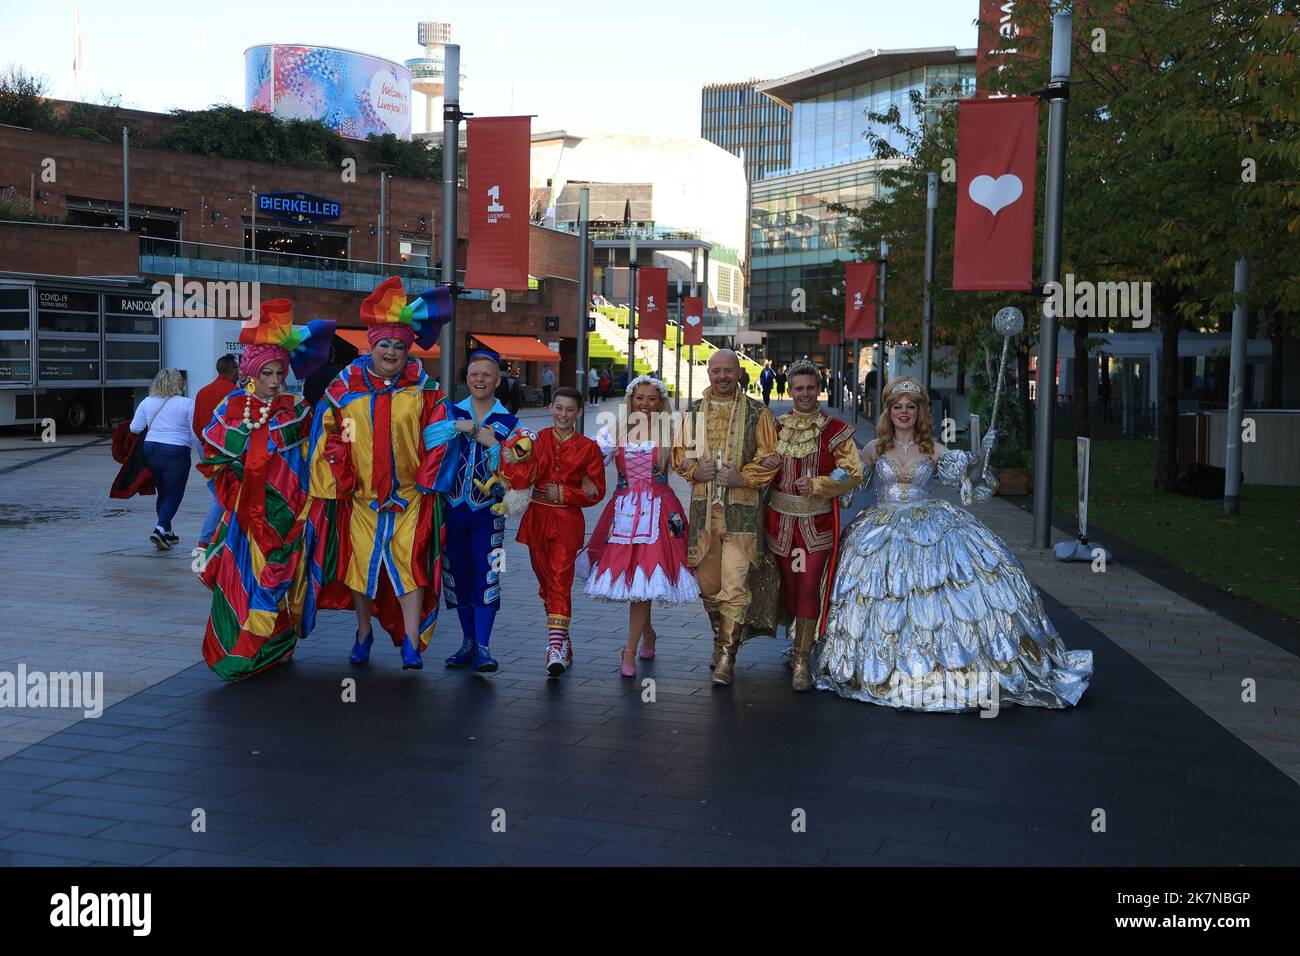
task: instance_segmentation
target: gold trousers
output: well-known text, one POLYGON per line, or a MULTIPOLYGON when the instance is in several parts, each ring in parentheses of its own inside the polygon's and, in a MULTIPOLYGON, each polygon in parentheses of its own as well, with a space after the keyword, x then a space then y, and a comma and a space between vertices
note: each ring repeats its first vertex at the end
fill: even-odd
POLYGON ((715 508, 713 531, 710 537, 709 549, 696 566, 697 579, 706 610, 719 613, 734 621, 743 622, 751 599, 747 581, 751 566, 750 557, 736 535, 715 529, 724 526, 720 508, 715 508))

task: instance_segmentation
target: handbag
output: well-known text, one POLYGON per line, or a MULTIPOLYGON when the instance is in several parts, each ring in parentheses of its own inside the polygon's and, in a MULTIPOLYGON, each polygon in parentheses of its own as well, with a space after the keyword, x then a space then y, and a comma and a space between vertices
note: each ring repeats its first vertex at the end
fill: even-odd
POLYGON ((115 461, 120 462, 122 466, 112 483, 109 494, 110 498, 125 499, 138 495, 151 495, 156 493, 154 478, 145 460, 143 447, 149 428, 170 399, 170 395, 149 420, 144 430, 138 434, 130 432, 130 420, 122 420, 115 428, 112 441, 112 454, 115 461))

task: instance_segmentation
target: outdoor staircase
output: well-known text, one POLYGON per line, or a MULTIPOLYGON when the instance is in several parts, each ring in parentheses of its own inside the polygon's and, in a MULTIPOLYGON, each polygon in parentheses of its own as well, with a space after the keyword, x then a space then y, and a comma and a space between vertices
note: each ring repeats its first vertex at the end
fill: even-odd
MULTIPOLYGON (((682 345, 680 381, 677 371, 677 327, 669 322, 663 344, 663 379, 673 396, 684 398, 689 395, 698 398, 708 385, 707 360, 718 348, 706 341, 694 347, 695 363, 689 361, 689 346, 682 345)), ((606 364, 622 369, 627 363, 628 308, 619 306, 599 305, 590 312, 595 321, 595 332, 589 336, 590 362, 595 367, 606 364)), ((659 367, 660 341, 638 339, 636 343, 635 362, 636 375, 654 373, 659 367)), ((743 356, 740 363, 749 374, 751 383, 757 383, 761 365, 743 356)))

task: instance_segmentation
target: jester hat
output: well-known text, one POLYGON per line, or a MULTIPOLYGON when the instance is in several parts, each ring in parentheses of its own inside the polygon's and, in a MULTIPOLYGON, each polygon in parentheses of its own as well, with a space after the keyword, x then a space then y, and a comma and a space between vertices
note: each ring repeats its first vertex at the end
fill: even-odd
POLYGON ((291 302, 287 299, 282 298, 261 302, 258 317, 245 323, 238 339, 245 346, 240 365, 240 374, 250 378, 256 375, 268 362, 279 361, 292 368, 299 379, 303 379, 326 361, 335 326, 334 320, 315 319, 302 326, 293 326, 291 302))
POLYGON ((360 309, 361 320, 367 327, 367 337, 372 347, 380 340, 391 337, 400 338, 409 345, 414 341, 427 350, 434 345, 442 328, 452 315, 452 298, 449 286, 438 286, 408 299, 399 277, 390 277, 378 286, 363 302, 360 309))

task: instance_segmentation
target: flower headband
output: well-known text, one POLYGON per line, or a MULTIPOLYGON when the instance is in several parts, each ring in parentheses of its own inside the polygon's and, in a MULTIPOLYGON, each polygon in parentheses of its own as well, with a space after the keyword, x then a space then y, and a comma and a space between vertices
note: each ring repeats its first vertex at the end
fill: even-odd
POLYGON ((648 374, 643 374, 635 378, 630 381, 625 392, 626 396, 631 396, 639 385, 644 384, 650 384, 657 388, 661 395, 666 401, 669 397, 669 393, 665 383, 656 377, 648 374))

